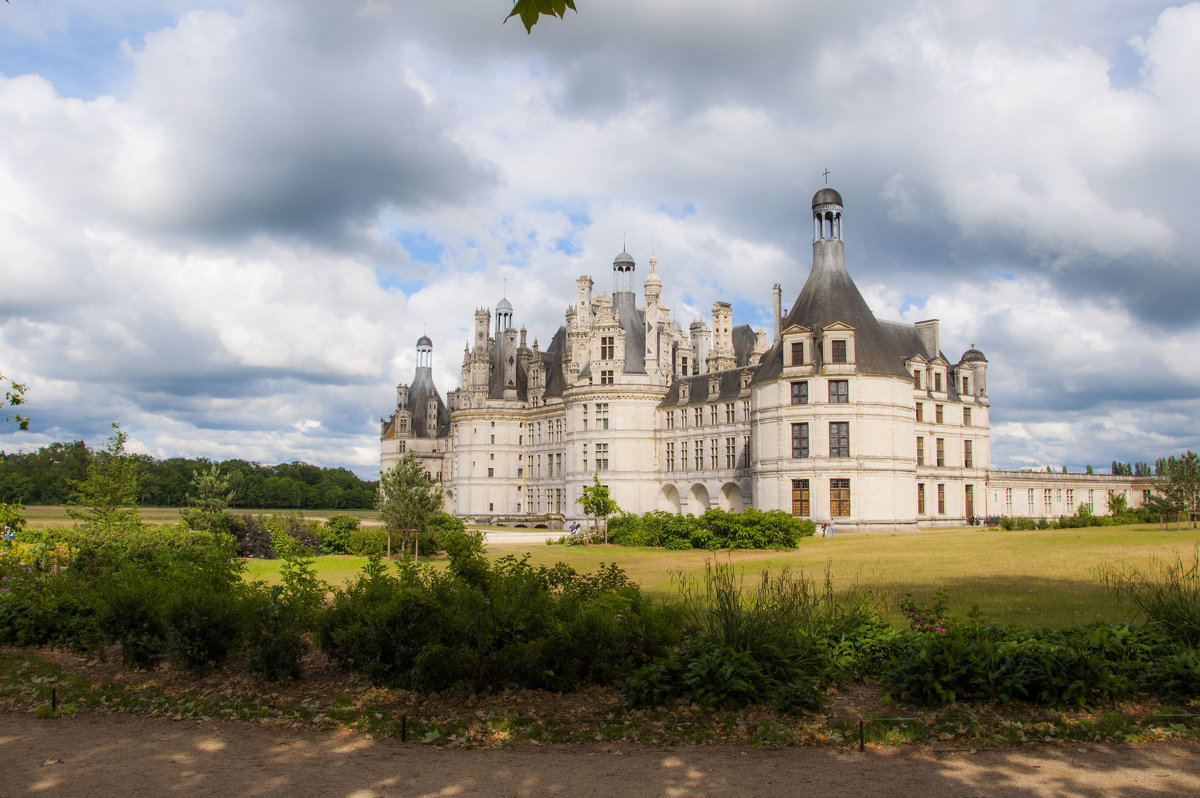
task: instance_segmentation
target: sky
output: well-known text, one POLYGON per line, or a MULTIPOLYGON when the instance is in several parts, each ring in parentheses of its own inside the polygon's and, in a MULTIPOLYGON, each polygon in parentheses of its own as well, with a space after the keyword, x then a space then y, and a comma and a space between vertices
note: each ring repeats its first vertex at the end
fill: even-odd
POLYGON ((116 420, 140 454, 345 466, 370 479, 378 473, 380 419, 394 410, 396 383, 412 381, 417 337, 434 340, 434 380, 443 394, 457 387, 475 309, 511 300, 516 324, 545 347, 574 297, 576 276, 591 273, 599 290, 611 290, 611 261, 624 247, 636 258, 638 283, 655 253, 665 300, 684 328, 719 300, 732 302, 735 321, 771 331, 771 284, 779 282, 789 307, 811 268, 811 197, 826 181, 843 195, 847 267, 878 317, 911 322, 939 318, 943 351, 953 363, 973 344, 988 356, 993 468, 1068 464, 1072 471, 1200 449, 1200 47, 1200 6, 1129 0, 848 0, 836 4, 782 0, 580 0, 564 20, 545 18, 528 35, 503 0, 227 0, 14 0, 0 7, 0 373, 27 385, 28 432, 0 424, 0 449, 11 452, 78 438, 101 447, 116 420))

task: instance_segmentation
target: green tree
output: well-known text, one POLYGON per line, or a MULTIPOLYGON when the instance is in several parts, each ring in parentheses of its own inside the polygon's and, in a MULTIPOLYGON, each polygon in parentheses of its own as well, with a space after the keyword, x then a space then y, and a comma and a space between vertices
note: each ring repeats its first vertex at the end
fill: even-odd
POLYGON ((127 435, 113 422, 113 435, 108 438, 108 446, 102 451, 94 454, 87 468, 85 478, 75 486, 68 501, 67 512, 70 517, 82 521, 85 529, 104 532, 140 528, 141 522, 137 509, 137 498, 139 486, 139 463, 124 452, 127 435))
MULTIPOLYGON (((610 496, 608 487, 601 484, 598 478, 598 474, 594 474, 594 484, 584 488, 583 493, 576 501, 593 520, 593 529, 599 525, 599 521, 618 511, 617 503, 610 496)), ((607 544, 607 525, 605 525, 604 539, 607 544)))
POLYGON ((1189 451, 1179 458, 1171 457, 1166 460, 1162 469, 1158 488, 1170 504, 1187 513, 1189 519, 1192 523, 1193 528, 1197 528, 1197 516, 1200 512, 1200 459, 1195 452, 1189 451))
POLYGON ((1110 490, 1107 497, 1108 509, 1110 515, 1114 518, 1116 518, 1128 510, 1128 502, 1124 493, 1113 490, 1110 490))
MULTIPOLYGON (((5 390, 4 399, 0 406, 9 407, 17 407, 25 402, 24 393, 27 385, 17 383, 6 378, 0 372, 0 385, 8 381, 8 386, 5 390)), ((17 413, 11 416, 6 414, 3 418, 5 422, 15 421, 19 430, 27 430, 31 420, 17 413)))
POLYGON ((527 33, 531 33, 533 27, 538 21, 541 15, 555 16, 561 19, 565 18, 565 12, 568 8, 577 12, 574 0, 516 0, 510 13, 504 21, 517 15, 521 20, 522 24, 526 27, 527 33))
POLYGON ((181 512, 181 517, 192 529, 205 531, 226 529, 227 510, 233 498, 228 476, 222 475, 219 465, 213 464, 207 469, 195 470, 186 497, 187 505, 181 512))
POLYGON ((387 529, 387 557, 391 557, 393 533, 400 538, 402 551, 408 551, 410 540, 415 560, 420 535, 427 531, 435 516, 442 508, 442 496, 440 488, 428 477, 420 460, 414 453, 408 452, 393 468, 381 475, 379 498, 380 516, 387 529))

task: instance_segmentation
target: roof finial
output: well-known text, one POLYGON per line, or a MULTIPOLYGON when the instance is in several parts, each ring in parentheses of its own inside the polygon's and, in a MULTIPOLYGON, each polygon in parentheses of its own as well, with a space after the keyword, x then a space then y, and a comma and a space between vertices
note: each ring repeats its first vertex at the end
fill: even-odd
POLYGON ((827 187, 829 183, 828 178, 830 171, 826 168, 823 173, 823 175, 825 179, 825 184, 827 187))

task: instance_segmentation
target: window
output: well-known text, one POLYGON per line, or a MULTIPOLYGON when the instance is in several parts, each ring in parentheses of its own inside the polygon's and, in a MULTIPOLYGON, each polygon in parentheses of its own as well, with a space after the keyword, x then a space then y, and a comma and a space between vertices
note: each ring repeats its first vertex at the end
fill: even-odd
POLYGON ((849 439, 848 422, 831 422, 829 426, 830 444, 830 457, 849 457, 849 439))
POLYGON ((918 515, 924 515, 926 511, 925 506, 925 485, 922 483, 918 483, 917 488, 917 511, 918 515))
POLYGON ((1067 508, 1073 515, 1075 511, 1074 493, 1074 489, 1067 489, 1067 508))
POLYGON ((719 467, 719 454, 718 439, 710 439, 709 456, 710 468, 716 471, 719 467))
POLYGON ((680 444, 680 467, 682 470, 686 470, 688 466, 688 442, 683 440, 680 444))
POLYGON ((596 403, 596 430, 608 430, 609 426, 609 407, 608 403, 596 403))
POLYGON ((965 407, 963 410, 963 425, 968 427, 972 426, 972 415, 971 408, 965 407))
POLYGON ((725 404, 725 422, 731 424, 735 422, 735 404, 731 402, 725 404))
POLYGON ((1005 488, 1005 515, 1012 516, 1012 510, 1013 488, 1005 488))
POLYGON ((750 401, 743 401, 742 405, 743 411, 743 420, 749 422, 751 417, 750 406, 750 401))
POLYGON ((847 342, 844 340, 833 340, 831 343, 831 363, 847 363, 847 342))
POLYGON ((743 449, 745 461, 745 467, 749 467, 750 463, 751 444, 751 440, 749 436, 743 438, 743 449))
POLYGON ((680 376, 688 376, 688 357, 681 357, 681 361, 680 376))
POLYGON ((945 455, 944 448, 945 438, 935 438, 936 460, 936 467, 945 467, 945 455))
POLYGON ((940 424, 944 422, 944 406, 939 404, 935 406, 935 423, 940 424))
POLYGON ((809 457, 809 423, 795 423, 791 425, 792 435, 792 458, 805 458, 809 457))
POLYGON ((811 516, 810 491, 809 480, 805 479, 792 480, 792 515, 806 517, 811 516))
POLYGON ((922 382, 921 373, 919 369, 913 371, 913 376, 914 388, 920 390, 922 382))
POLYGON ((696 440, 694 443, 694 469, 698 471, 703 470, 703 440, 696 440))
POLYGON ((610 385, 614 384, 614 372, 611 370, 602 370, 600 382, 601 385, 610 385))
POLYGON ((946 513, 945 502, 945 485, 940 483, 937 486, 937 511, 939 515, 943 515, 946 513))
POLYGON ((710 406, 710 424, 715 426, 718 422, 718 409, 716 404, 710 406))
POLYGON ((1027 501, 1029 512, 1032 515, 1034 511, 1035 493, 1035 489, 1030 488, 1032 489, 1028 489, 1027 501))
POLYGON ((595 470, 598 472, 603 471, 607 471, 609 467, 608 450, 608 443, 596 443, 595 448, 595 470))
POLYGON ((915 415, 916 421, 920 422, 924 422, 924 403, 918 401, 915 406, 915 415))
POLYGON ((725 438, 726 448, 726 468, 731 469, 736 468, 736 439, 732 437, 725 438))
POLYGON ((962 386, 961 393, 965 396, 970 395, 969 384, 969 377, 963 375, 962 380, 962 386))
POLYGON ((488 470, 487 476, 490 478, 494 477, 494 467, 489 467, 488 470))
POLYGON ((942 392, 942 372, 935 372, 933 376, 934 376, 934 392, 942 392))
POLYGON ((694 426, 698 427, 702 426, 703 420, 702 409, 701 407, 693 408, 693 418, 694 426))
POLYGON ((674 411, 668 411, 666 415, 666 425, 667 429, 674 429, 674 411))
MULTIPOLYGON (((582 427, 583 431, 588 431, 588 405, 585 403, 581 405, 582 417, 582 427)), ((586 471, 586 466, 584 470, 586 471)))
POLYGON ((398 426, 399 432, 408 432, 408 418, 400 418, 398 421, 398 426))
POLYGON ((489 443, 494 445, 495 443, 495 435, 491 433, 489 443))
POLYGON ((809 386, 807 381, 791 382, 791 405, 801 405, 808 404, 809 396, 809 386))
POLYGON ((680 428, 686 428, 687 424, 687 416, 686 411, 681 409, 679 412, 679 420, 680 428))
POLYGON ((673 441, 666 444, 666 471, 672 471, 675 469, 675 445, 673 441))
POLYGON ((612 360, 614 356, 614 336, 602 336, 600 346, 600 360, 612 360))
POLYGON ((561 452, 555 454, 556 470, 559 477, 563 476, 563 455, 561 452))
POLYGON ((589 471, 588 454, 588 447, 587 443, 582 443, 582 469, 585 473, 589 471))
POLYGON ((965 500, 965 516, 969 519, 973 519, 975 514, 974 509, 974 498, 973 485, 967 484, 965 488, 964 496, 965 500))
POLYGON ((965 468, 973 468, 973 443, 970 439, 963 442, 964 450, 963 460, 965 468))
POLYGON ((918 466, 923 466, 925 463, 924 438, 922 436, 918 436, 916 440, 916 462, 918 466))
POLYGON ((792 342, 790 347, 791 353, 791 365, 800 365, 804 363, 804 344, 801 340, 800 342, 792 342))
POLYGON ((398 452, 402 454, 406 452, 406 441, 402 440, 398 440, 398 452))
POLYGON ((830 517, 848 517, 850 513, 850 479, 830 479, 830 517))
POLYGON ((829 403, 848 403, 848 380, 832 380, 828 382, 829 398, 829 403))
POLYGON ((1044 489, 1043 502, 1043 514, 1048 516, 1051 512, 1052 506, 1052 490, 1048 488, 1044 489))

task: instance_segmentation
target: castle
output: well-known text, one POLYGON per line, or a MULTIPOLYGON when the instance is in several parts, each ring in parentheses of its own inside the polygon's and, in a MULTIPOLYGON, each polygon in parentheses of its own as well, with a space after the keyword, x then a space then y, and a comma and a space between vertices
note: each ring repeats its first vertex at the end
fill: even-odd
POLYGON ((443 400, 432 380, 432 342, 424 335, 418 342, 414 382, 398 386, 396 410, 381 425, 381 470, 390 469, 405 452, 415 452, 443 485, 446 512, 475 522, 556 526, 584 515, 577 501, 596 476, 625 512, 701 513, 710 507, 775 509, 857 530, 915 529, 917 525, 956 524, 991 515, 1050 517, 1072 513, 1084 502, 1104 514, 1108 490, 1122 492, 1130 506, 1139 506, 1152 487, 1145 478, 996 471, 990 470, 988 360, 973 344, 954 361, 943 352, 936 319, 912 324, 876 319, 847 271, 842 233, 843 200, 838 192, 826 186, 812 197, 813 259, 807 282, 785 316, 780 285, 774 285, 772 333, 734 324, 729 303, 713 304, 711 326, 694 320, 686 334, 661 301, 663 283, 651 254, 640 308, 634 286, 635 260, 624 251, 613 262, 614 292, 596 294, 590 275, 576 278, 576 301, 544 350, 514 326, 514 307, 503 298, 494 311, 476 309, 474 338, 462 357, 462 385, 443 400))

